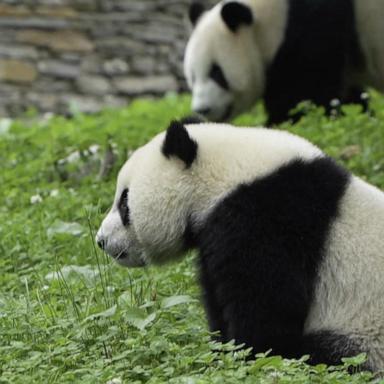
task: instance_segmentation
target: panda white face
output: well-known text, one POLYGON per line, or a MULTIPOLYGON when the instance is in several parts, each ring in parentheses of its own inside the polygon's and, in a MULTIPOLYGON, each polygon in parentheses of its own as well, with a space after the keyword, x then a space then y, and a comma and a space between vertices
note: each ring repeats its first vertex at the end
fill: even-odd
POLYGON ((197 23, 186 48, 184 60, 184 71, 189 86, 192 91, 192 107, 193 111, 200 114, 213 121, 224 121, 250 108, 263 93, 265 80, 265 71, 259 48, 255 41, 252 10, 247 6, 237 2, 220 3, 207 12, 193 15, 191 21, 197 23))
POLYGON ((192 186, 190 180, 185 174, 186 164, 190 160, 173 158, 171 162, 167 157, 172 156, 172 142, 169 152, 164 146, 164 132, 135 152, 125 164, 119 172, 113 206, 102 223, 96 237, 97 244, 102 248, 120 264, 129 267, 139 267, 151 263, 162 263, 170 257, 175 258, 183 251, 183 238, 188 221, 187 215, 189 206, 184 202, 192 200, 192 186))
POLYGON ((128 162, 124 165, 119 174, 117 182, 117 186, 113 206, 103 221, 101 226, 96 236, 96 240, 99 246, 103 249, 120 264, 129 267, 136 267, 146 265, 146 258, 138 239, 132 221, 130 184, 131 184, 132 173, 137 157, 141 157, 139 151, 134 153, 128 162))

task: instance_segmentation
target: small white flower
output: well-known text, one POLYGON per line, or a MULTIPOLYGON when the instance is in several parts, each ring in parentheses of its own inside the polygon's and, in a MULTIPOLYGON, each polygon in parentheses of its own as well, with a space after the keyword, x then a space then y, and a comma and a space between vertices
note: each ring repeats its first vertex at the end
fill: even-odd
POLYGON ((340 100, 336 98, 332 99, 330 102, 330 106, 334 108, 334 107, 338 107, 340 104, 340 100))
POLYGON ((114 378, 106 382, 106 384, 122 384, 122 380, 119 378, 114 378))
POLYGON ((53 197, 57 197, 59 195, 59 191, 58 189, 54 189, 50 192, 50 196, 53 197))
POLYGON ((36 195, 31 196, 30 201, 31 204, 38 204, 42 202, 43 200, 40 194, 36 194, 36 195))
POLYGON ((79 160, 81 157, 80 151, 75 151, 70 154, 64 159, 64 163, 73 163, 79 160))
POLYGON ((0 134, 4 134, 8 133, 13 122, 13 120, 9 118, 4 118, 0 119, 0 134))
POLYGON ((50 120, 54 117, 54 114, 51 112, 45 112, 47 113, 43 114, 43 120, 48 122, 50 120))
POLYGON ((107 286, 107 288, 106 286, 107 292, 111 293, 115 292, 115 287, 111 286, 107 286))
POLYGON ((90 154, 94 155, 98 153, 100 148, 100 146, 96 144, 91 145, 88 149, 88 150, 90 153, 90 154))

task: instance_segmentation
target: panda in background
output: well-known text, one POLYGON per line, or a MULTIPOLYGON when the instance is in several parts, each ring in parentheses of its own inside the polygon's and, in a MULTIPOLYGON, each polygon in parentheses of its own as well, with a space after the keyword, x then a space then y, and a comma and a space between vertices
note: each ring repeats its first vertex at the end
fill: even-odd
POLYGON ((360 96, 366 85, 384 91, 384 2, 379 0, 242 0, 238 1, 223 1, 207 11, 198 2, 191 5, 189 15, 194 28, 186 49, 184 61, 185 76, 193 94, 192 109, 213 121, 227 120, 248 109, 259 99, 263 98, 269 118, 268 125, 277 124, 287 119, 290 110, 303 100, 310 100, 329 109, 331 100, 338 99, 344 103, 362 103, 366 110, 366 100, 360 96))
POLYGON ((97 243, 122 266, 133 267, 162 263, 177 258, 188 249, 197 249, 201 284, 210 330, 219 331, 223 342, 232 340, 252 348, 255 353, 270 350, 287 358, 297 358, 305 354, 311 354, 311 363, 339 364, 341 358, 367 352, 367 369, 384 370, 384 193, 343 169, 311 143, 287 132, 262 128, 237 128, 223 124, 185 124, 174 120, 168 128, 134 153, 120 171, 113 206, 101 225, 96 237, 97 243))

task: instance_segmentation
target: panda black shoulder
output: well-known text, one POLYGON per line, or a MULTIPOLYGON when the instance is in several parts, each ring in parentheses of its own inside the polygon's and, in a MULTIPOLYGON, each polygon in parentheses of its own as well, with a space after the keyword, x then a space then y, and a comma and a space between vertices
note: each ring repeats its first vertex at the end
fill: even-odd
POLYGON ((340 204, 350 179, 350 174, 326 156, 308 161, 296 158, 266 176, 249 183, 240 185, 219 203, 209 216, 197 239, 200 257, 201 282, 204 288, 207 313, 212 331, 220 328, 224 341, 235 340, 260 351, 272 348, 274 354, 282 354, 286 357, 297 357, 312 351, 303 351, 296 346, 302 335, 302 328, 309 312, 320 264, 327 255, 324 251, 331 225, 338 216, 340 204), (285 317, 276 321, 275 313, 285 313, 285 317), (255 330, 263 329, 263 335, 255 330))

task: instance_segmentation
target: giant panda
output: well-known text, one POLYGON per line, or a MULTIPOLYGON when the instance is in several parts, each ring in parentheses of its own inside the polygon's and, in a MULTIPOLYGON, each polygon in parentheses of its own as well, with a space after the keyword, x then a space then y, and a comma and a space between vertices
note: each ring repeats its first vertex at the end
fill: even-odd
POLYGON ((221 342, 233 341, 251 348, 256 353, 268 351, 289 358, 296 358, 309 353, 311 363, 338 364, 341 358, 364 352, 368 355, 366 369, 384 370, 384 193, 345 170, 308 141, 284 131, 261 128, 240 128, 218 123, 186 124, 182 121, 173 121, 166 130, 135 151, 119 172, 113 206, 101 224, 96 237, 97 244, 123 266, 132 267, 163 263, 177 258, 189 249, 196 249, 203 297, 210 329, 219 332, 221 342))
POLYGON ((236 1, 222 1, 207 12, 200 3, 193 3, 189 11, 194 28, 185 50, 184 63, 185 76, 193 94, 192 109, 213 121, 224 121, 250 108, 258 99, 263 98, 266 110, 269 117, 267 125, 277 124, 287 119, 290 111, 302 100, 310 100, 331 110, 334 101, 362 103, 366 109, 366 98, 360 94, 367 85, 384 91, 384 2, 376 0, 240 0, 236 1))

